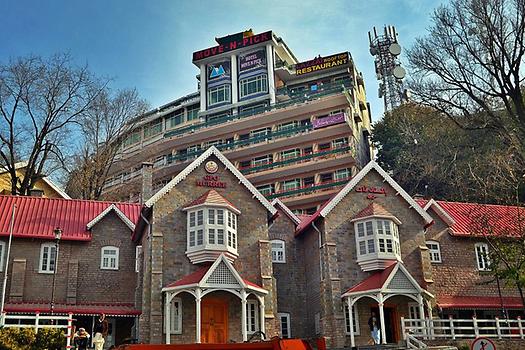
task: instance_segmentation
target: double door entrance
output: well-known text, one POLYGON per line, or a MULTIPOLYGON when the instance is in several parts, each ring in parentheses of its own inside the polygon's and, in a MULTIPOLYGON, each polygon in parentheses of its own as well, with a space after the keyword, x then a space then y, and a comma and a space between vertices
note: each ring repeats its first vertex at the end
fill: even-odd
MULTIPOLYGON (((386 305, 384 307, 384 315, 385 321, 384 319, 386 338, 386 343, 397 343, 399 340, 399 325, 400 319, 397 312, 397 307, 393 305, 392 306, 386 305)), ((379 321, 379 307, 372 307, 370 312, 374 312, 379 321)))
POLYGON ((228 304, 225 300, 210 298, 203 298, 201 306, 201 343, 228 343, 228 304))

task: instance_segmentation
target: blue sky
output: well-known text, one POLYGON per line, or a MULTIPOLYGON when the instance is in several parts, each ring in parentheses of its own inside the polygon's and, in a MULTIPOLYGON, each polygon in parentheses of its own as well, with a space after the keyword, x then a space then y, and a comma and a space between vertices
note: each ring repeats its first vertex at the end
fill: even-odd
POLYGON ((78 64, 86 64, 98 75, 113 78, 112 88, 136 87, 141 95, 156 107, 196 90, 197 84, 195 77, 199 70, 191 63, 192 52, 215 45, 214 38, 252 28, 256 32, 271 30, 280 35, 300 60, 306 60, 318 55, 327 55, 343 51, 350 51, 359 70, 363 72, 374 119, 378 119, 383 111, 382 101, 377 98, 377 84, 374 73, 373 57, 369 54, 367 32, 374 26, 381 28, 385 24, 396 25, 401 45, 408 48, 417 36, 423 35, 430 22, 430 14, 438 2, 426 0, 314 1, 248 1, 118 0, 50 0, 46 1, 0 0, 0 16, 2 23, 0 34, 0 62, 6 62, 10 58, 31 54, 47 56, 59 52, 69 52, 78 64))

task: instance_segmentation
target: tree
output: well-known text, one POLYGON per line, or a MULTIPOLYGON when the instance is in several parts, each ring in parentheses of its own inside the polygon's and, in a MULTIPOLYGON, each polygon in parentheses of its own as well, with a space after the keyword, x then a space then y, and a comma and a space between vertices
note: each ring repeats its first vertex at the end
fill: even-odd
POLYGON ((113 95, 107 90, 97 96, 96 100, 81 118, 81 126, 82 146, 75 158, 66 186, 66 191, 75 198, 90 199, 100 199, 104 184, 107 179, 110 167, 121 148, 123 142, 128 135, 139 115, 143 114, 147 110, 148 106, 144 100, 140 99, 136 90, 125 89, 117 92, 113 95))
POLYGON ((522 183, 520 163, 512 156, 512 152, 499 135, 490 129, 482 129, 467 131, 457 127, 455 123, 433 108, 413 103, 405 104, 389 113, 385 114, 384 118, 375 124, 372 140, 378 150, 378 163, 392 174, 396 181, 412 195, 421 194, 438 199, 479 202, 484 203, 515 203, 516 187, 522 183))
POLYGON ((450 118, 459 126, 468 130, 489 129, 498 134, 515 156, 525 161, 525 102, 523 93, 525 41, 525 2, 521 0, 453 0, 450 4, 442 6, 435 10, 432 17, 433 24, 428 31, 427 36, 417 39, 414 45, 407 53, 412 76, 409 86, 418 101, 439 111, 450 118))

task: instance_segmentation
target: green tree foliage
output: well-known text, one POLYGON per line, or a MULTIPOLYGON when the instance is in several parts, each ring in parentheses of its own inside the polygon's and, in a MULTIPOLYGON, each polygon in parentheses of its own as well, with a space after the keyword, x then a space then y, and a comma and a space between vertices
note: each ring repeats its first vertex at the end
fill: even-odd
POLYGON ((36 334, 33 328, 2 328, 0 331, 0 350, 59 350, 65 348, 66 340, 63 330, 59 329, 50 329, 52 328, 40 329, 36 334))
POLYGON ((521 184, 523 168, 519 160, 513 155, 513 151, 497 133, 490 129, 466 130, 460 128, 451 120, 434 109, 416 104, 406 104, 386 115, 375 124, 372 140, 378 151, 378 163, 392 174, 395 179, 412 195, 421 194, 438 199, 487 203, 515 203, 517 187, 521 184))

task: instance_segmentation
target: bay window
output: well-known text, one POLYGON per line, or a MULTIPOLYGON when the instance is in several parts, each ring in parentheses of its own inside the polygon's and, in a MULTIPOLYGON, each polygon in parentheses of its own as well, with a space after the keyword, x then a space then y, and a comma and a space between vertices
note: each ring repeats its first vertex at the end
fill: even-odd
POLYGON ((365 219, 354 221, 355 235, 357 251, 357 261, 361 268, 365 271, 380 269, 384 268, 389 261, 394 260, 401 260, 398 226, 400 223, 396 218, 395 220, 382 218, 374 218, 370 219, 365 219))

